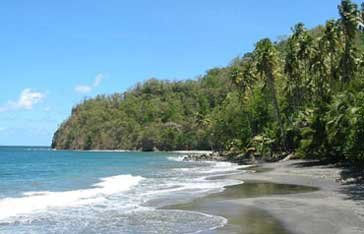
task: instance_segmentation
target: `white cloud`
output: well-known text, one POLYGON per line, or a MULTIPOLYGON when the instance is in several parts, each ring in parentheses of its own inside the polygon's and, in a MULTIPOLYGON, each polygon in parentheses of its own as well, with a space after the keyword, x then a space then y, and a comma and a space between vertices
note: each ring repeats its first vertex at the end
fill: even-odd
POLYGON ((99 73, 95 78, 93 85, 93 87, 98 87, 100 85, 104 78, 104 75, 101 73, 99 73))
POLYGON ((21 93, 21 94, 18 101, 14 103, 15 106, 20 109, 32 109, 33 105, 37 104, 38 103, 44 99, 45 95, 42 93, 33 91, 30 89, 24 89, 21 93))
POLYGON ((92 87, 91 86, 83 85, 78 85, 75 87, 75 91, 78 93, 88 93, 92 91, 92 87))
POLYGON ((77 85, 74 90, 78 93, 84 94, 89 93, 95 88, 99 86, 102 82, 105 77, 102 73, 99 73, 95 78, 92 84, 93 85, 77 85))
POLYGON ((45 97, 45 94, 40 92, 34 91, 33 92, 30 88, 26 88, 21 92, 19 97, 17 101, 8 101, 6 105, 0 106, 0 112, 3 112, 15 110, 31 110, 33 107, 35 105, 42 101, 45 97))

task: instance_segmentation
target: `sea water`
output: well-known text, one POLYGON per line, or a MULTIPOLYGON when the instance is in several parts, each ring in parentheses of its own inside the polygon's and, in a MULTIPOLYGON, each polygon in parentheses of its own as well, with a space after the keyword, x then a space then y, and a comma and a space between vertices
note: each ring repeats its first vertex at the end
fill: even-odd
POLYGON ((207 194, 222 191, 224 186, 238 184, 239 181, 224 179, 210 180, 206 178, 213 176, 237 173, 238 166, 227 162, 186 162, 182 160, 183 155, 174 153, 106 152, 56 151, 45 147, 0 147, 0 233, 110 233, 214 233, 217 228, 222 226, 228 221, 223 217, 198 212, 164 209, 164 206, 185 202, 207 194))

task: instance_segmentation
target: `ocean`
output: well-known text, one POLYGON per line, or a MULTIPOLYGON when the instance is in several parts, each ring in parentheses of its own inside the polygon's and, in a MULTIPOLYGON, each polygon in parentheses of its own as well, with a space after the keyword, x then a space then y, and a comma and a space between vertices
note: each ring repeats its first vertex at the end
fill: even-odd
POLYGON ((162 208, 169 205, 187 202, 210 193, 222 191, 224 186, 239 184, 240 181, 224 179, 208 180, 212 176, 223 175, 237 173, 238 165, 226 162, 186 162, 182 160, 184 154, 157 152, 153 153, 125 152, 55 151, 46 147, 0 147, 0 233, 28 233, 83 233, 87 234, 98 233, 159 233, 215 233, 217 228, 222 226, 228 221, 223 217, 198 212, 166 209, 162 208))

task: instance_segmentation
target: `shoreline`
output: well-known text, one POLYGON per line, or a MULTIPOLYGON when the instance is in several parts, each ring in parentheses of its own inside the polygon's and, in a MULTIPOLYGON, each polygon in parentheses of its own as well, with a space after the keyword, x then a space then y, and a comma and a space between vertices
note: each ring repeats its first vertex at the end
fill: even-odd
POLYGON ((204 155, 208 155, 213 154, 213 151, 205 150, 186 150, 166 151, 148 151, 132 150, 114 149, 116 150, 100 149, 92 149, 88 150, 74 149, 59 149, 48 147, 40 147, 43 148, 48 148, 53 151, 64 151, 83 152, 105 152, 126 153, 130 152, 135 153, 133 152, 142 153, 161 153, 159 152, 165 153, 182 154, 186 154, 186 156, 190 155, 199 156, 204 155))
MULTIPOLYGON (((219 215, 228 219, 228 224, 221 228, 216 229, 213 233, 248 233, 261 234, 269 230, 274 234, 284 233, 293 234, 364 234, 364 189, 358 185, 344 185, 340 183, 342 169, 336 168, 330 165, 307 165, 309 161, 299 160, 290 160, 285 162, 263 163, 254 172, 255 168, 246 168, 243 173, 226 176, 226 178, 241 180, 250 183, 269 183, 275 185, 293 185, 315 187, 320 190, 301 193, 259 194, 249 197, 238 195, 230 196, 235 193, 230 191, 229 196, 223 192, 214 194, 221 200, 214 200, 209 196, 186 203, 165 208, 172 209, 183 209, 204 212, 208 214, 219 215), (252 217, 259 218, 259 222, 255 219, 252 231, 248 229, 246 220, 252 220, 252 217), (263 226, 268 229, 258 229, 263 226)), ((226 186, 225 191, 230 190, 226 186)))

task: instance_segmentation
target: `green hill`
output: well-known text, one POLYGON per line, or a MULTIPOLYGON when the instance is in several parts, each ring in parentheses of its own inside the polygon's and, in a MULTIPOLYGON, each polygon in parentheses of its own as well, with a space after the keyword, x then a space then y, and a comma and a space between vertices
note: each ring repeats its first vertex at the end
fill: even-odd
POLYGON ((254 151, 256 155, 268 157, 285 152, 292 152, 301 157, 327 158, 337 160, 364 161, 364 82, 364 39, 363 32, 364 10, 348 0, 343 0, 338 7, 341 18, 337 20, 330 20, 323 26, 308 31, 301 22, 292 28, 292 34, 285 41, 273 42, 267 38, 258 42, 254 51, 234 60, 230 65, 224 68, 214 68, 198 79, 176 82, 151 79, 135 87, 124 93, 102 96, 87 100, 73 108, 71 116, 61 125, 54 135, 52 147, 59 149, 110 149, 157 150, 184 150, 195 149, 232 150, 240 152, 254 151))
POLYGON ((67 121, 63 123, 54 136, 53 147, 69 149, 132 149, 151 150, 156 149, 163 150, 186 149, 210 149, 218 146, 211 141, 206 130, 206 118, 215 108, 220 107, 225 100, 228 93, 233 91, 228 78, 228 69, 212 69, 203 77, 195 81, 191 80, 178 82, 162 81, 151 79, 141 84, 137 84, 134 88, 122 94, 115 94, 108 96, 98 96, 93 99, 87 100, 73 108, 71 116, 67 121))

